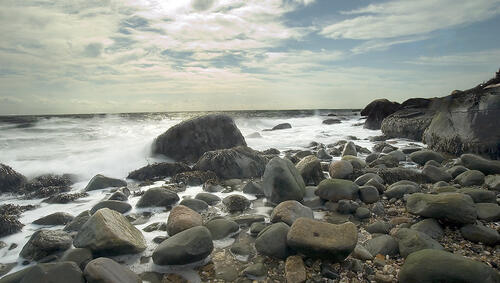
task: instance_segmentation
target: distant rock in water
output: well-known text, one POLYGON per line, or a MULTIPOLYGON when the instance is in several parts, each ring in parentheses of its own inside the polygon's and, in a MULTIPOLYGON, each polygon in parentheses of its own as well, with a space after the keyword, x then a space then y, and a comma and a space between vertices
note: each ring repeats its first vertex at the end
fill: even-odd
POLYGON ((127 184, 124 180, 116 179, 104 176, 105 175, 98 174, 92 178, 85 188, 84 191, 89 191, 98 190, 110 187, 118 187, 127 186, 127 184))
POLYGON ((331 119, 327 119, 322 122, 322 124, 330 125, 335 124, 340 124, 341 122, 341 120, 339 119, 329 118, 331 119))
POLYGON ((400 109, 401 105, 396 102, 392 102, 386 99, 378 99, 373 101, 364 108, 361 112, 361 116, 367 116, 364 126, 365 128, 370 129, 376 130, 380 129, 382 122, 384 118, 400 109))
POLYGON ((10 167, 4 164, 0 164, 0 193, 10 192, 14 192, 17 191, 26 180, 26 178, 21 174, 15 171, 10 167))
POLYGON ((155 139, 152 148, 154 154, 163 154, 178 161, 195 162, 207 151, 230 148, 241 145, 246 146, 246 142, 240 131, 236 126, 232 118, 225 115, 215 114, 211 114, 184 121, 172 127, 155 139))
POLYGON ((165 162, 163 163, 157 163, 151 164, 130 172, 127 178, 142 181, 149 180, 162 179, 167 177, 171 177, 179 173, 191 171, 191 168, 185 164, 180 162, 170 163, 165 162))
POLYGON ((291 124, 289 123, 282 123, 280 124, 279 124, 275 126, 271 129, 266 129, 263 131, 272 131, 286 129, 292 128, 291 124))

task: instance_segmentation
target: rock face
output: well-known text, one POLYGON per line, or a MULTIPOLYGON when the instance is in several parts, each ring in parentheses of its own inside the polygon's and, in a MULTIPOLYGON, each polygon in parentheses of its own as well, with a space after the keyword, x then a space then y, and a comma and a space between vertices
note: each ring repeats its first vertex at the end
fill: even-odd
POLYGON ((106 208, 102 208, 89 218, 89 219, 81 228, 75 238, 73 243, 75 247, 84 248, 89 248, 95 255, 117 255, 135 253, 141 252, 146 249, 146 243, 144 237, 140 231, 131 224, 124 216, 117 212, 106 208))
POLYGON ((71 236, 67 233, 61 230, 39 230, 33 234, 29 240, 25 245, 19 255, 29 260, 39 260, 47 256, 55 253, 64 251, 71 247, 72 240, 71 236))
POLYGON ((98 174, 92 178, 84 190, 89 191, 98 190, 110 187, 118 187, 127 186, 127 183, 123 180, 111 178, 98 174))
POLYGON ((137 204, 137 207, 168 207, 174 204, 179 200, 179 196, 175 193, 165 188, 160 187, 158 188, 152 188, 146 191, 141 197, 137 204))
POLYGON ((460 158, 461 161, 464 166, 472 170, 476 170, 480 171, 486 175, 495 174, 500 174, 500 161, 496 160, 489 160, 473 154, 463 154, 460 158))
POLYGON ((367 116, 366 120, 363 126, 368 129, 376 130, 380 129, 382 122, 384 118, 400 109, 401 105, 396 102, 392 102, 386 99, 378 99, 373 101, 364 108, 361 112, 361 116, 367 116))
POLYGON ((443 220, 444 221, 457 224, 463 224, 474 223, 477 217, 476 208, 471 197, 467 195, 459 193, 450 193, 433 195, 420 193, 416 193, 408 196, 406 207, 409 212, 416 215, 443 220))
POLYGON ((191 171, 191 168, 185 164, 180 162, 168 163, 155 163, 141 168, 134 171, 130 172, 127 178, 141 181, 150 180, 160 179, 173 176, 177 174, 182 172, 191 171))
POLYGON ((153 252, 153 260, 155 264, 162 265, 182 265, 199 261, 207 257, 213 251, 213 244, 210 232, 205 226, 198 226, 183 231, 163 241, 153 252))
POLYGON ((277 203, 288 200, 294 200, 301 201, 305 193, 305 184, 299 172, 293 164, 293 163, 288 160, 275 157, 267 164, 265 170, 263 178, 263 184, 262 184, 265 196, 272 202, 277 203))
POLYGON ((200 214, 193 210, 183 205, 176 205, 171 211, 168 218, 167 225, 167 231, 170 236, 172 236, 178 233, 193 227, 200 226, 202 225, 202 218, 200 214))
POLYGON ((335 262, 343 261, 354 249, 358 239, 356 226, 350 222, 338 225, 322 222, 307 218, 300 218, 295 221, 287 235, 287 242, 290 247, 299 252, 314 257, 327 258, 335 262))
POLYGON ((313 212, 311 208, 305 206, 298 202, 293 200, 285 201, 274 208, 271 214, 271 222, 283 222, 291 226, 295 220, 301 217, 313 218, 313 212))
POLYGON ((476 153, 486 155, 496 159, 500 158, 500 132, 494 121, 500 117, 500 87, 486 88, 480 86, 462 92, 458 92, 440 99, 439 107, 430 124, 423 135, 424 141, 431 148, 441 151, 459 155, 465 152, 476 153))
POLYGON ((245 140, 241 133, 234 123, 233 119, 225 115, 211 114, 184 121, 170 128, 164 133, 156 138, 153 144, 153 153, 158 154, 163 154, 178 161, 195 162, 206 152, 221 149, 225 149, 240 146, 246 146, 245 140))
POLYGON ((305 184, 311 184, 316 185, 324 179, 323 171, 322 170, 320 161, 317 157, 313 155, 309 155, 300 160, 296 165, 296 167, 304 180, 305 184))
POLYGON ((411 254, 407 258, 399 273, 399 282, 404 283, 414 283, 455 282, 472 283, 476 282, 491 283, 500 282, 500 274, 492 268, 484 264, 467 258, 462 256, 439 250, 431 249, 426 249, 411 254))
POLYGON ((215 172, 220 178, 227 179, 237 178, 240 179, 244 178, 261 177, 264 172, 267 161, 267 159, 251 148, 244 146, 239 146, 229 149, 224 149, 205 152, 194 166, 195 171, 196 170, 208 171, 207 170, 215 172))
POLYGON ((19 173, 15 171, 10 167, 4 164, 0 164, 0 193, 9 192, 14 192, 18 190, 25 181, 26 183, 26 178, 22 175, 19 173))
POLYGON ((352 200, 356 200, 358 197, 359 186, 353 182, 348 180, 336 179, 325 179, 319 184, 317 189, 314 193, 322 199, 331 201, 336 202, 343 199, 352 200))
POLYGON ((129 269, 113 260, 108 258, 101 257, 93 260, 88 263, 84 271, 84 276, 88 283, 110 283, 114 282, 129 283, 141 283, 142 281, 136 274, 129 269))

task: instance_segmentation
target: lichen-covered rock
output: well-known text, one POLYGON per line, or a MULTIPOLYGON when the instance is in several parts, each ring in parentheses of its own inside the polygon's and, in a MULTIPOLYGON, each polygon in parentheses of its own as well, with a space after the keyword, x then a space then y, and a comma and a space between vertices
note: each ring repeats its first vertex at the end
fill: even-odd
POLYGON ((313 155, 309 155, 300 160, 296 165, 297 169, 301 175, 306 185, 307 184, 311 184, 316 185, 320 182, 325 178, 322 170, 320 161, 317 157, 313 155))
POLYGON ((157 163, 151 164, 130 172, 127 178, 141 181, 162 179, 167 177, 171 177, 179 173, 190 171, 192 170, 190 167, 183 163, 179 162, 175 162, 171 163, 164 162, 162 163, 157 163))
POLYGON ((33 234, 20 252, 20 256, 25 258, 29 260, 34 260, 36 261, 55 253, 62 252, 66 250, 71 247, 72 240, 71 236, 67 233, 61 230, 39 230, 33 234))
POLYGON ((21 174, 15 171, 10 167, 4 164, 0 164, 0 193, 9 192, 14 192, 18 191, 23 184, 25 181, 26 183, 26 178, 21 174))
POLYGON ((322 199, 323 199, 335 202, 342 199, 353 200, 357 199, 358 197, 359 186, 353 182, 348 180, 336 179, 325 179, 319 184, 317 189, 314 193, 322 199))

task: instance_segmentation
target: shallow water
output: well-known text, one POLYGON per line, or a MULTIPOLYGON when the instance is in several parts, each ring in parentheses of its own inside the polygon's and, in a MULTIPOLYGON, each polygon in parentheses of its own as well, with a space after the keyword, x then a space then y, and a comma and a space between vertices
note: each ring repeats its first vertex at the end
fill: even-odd
MULTIPOLYGON (((117 178, 125 178, 129 172, 153 162, 168 160, 161 157, 151 157, 150 148, 154 138, 182 120, 204 113, 188 112, 190 113, 158 113, 132 114, 0 117, 0 162, 8 165, 29 178, 48 173, 62 174, 66 173, 77 174, 79 181, 71 187, 74 193, 82 190, 94 175, 99 174, 117 178)), ((226 112, 232 117, 245 137, 256 132, 260 134, 260 138, 246 138, 247 145, 257 150, 276 148, 282 151, 290 149, 304 149, 313 141, 325 144, 333 143, 352 135, 358 137, 356 144, 371 149, 374 143, 367 140, 368 136, 381 135, 380 131, 367 130, 357 124, 363 121, 357 112, 349 110, 307 110, 303 111, 256 111, 226 112), (285 122, 290 123, 293 128, 277 131, 261 131, 285 122), (341 124, 325 125, 321 122, 328 118, 338 118, 342 120, 341 124), (336 113, 338 117, 327 117, 327 113, 336 113)), ((43 216, 59 211, 64 211, 76 216, 81 212, 89 209, 108 195, 108 190, 89 192, 89 196, 68 204, 51 204, 43 203, 39 200, 21 200, 12 195, 0 195, 0 205, 8 203, 20 205, 33 204, 40 206, 36 209, 23 213, 20 220, 25 226, 20 233, 1 238, 8 245, 15 243, 19 246, 9 252, 6 248, 0 250, 0 263, 20 263, 13 271, 20 269, 22 260, 18 255, 24 245, 32 234, 40 228, 61 229, 61 226, 47 227, 31 224, 35 220, 43 216)), ((135 205, 140 197, 130 197, 129 202, 134 208, 128 213, 137 213, 145 210, 154 212, 148 223, 136 226, 139 230, 154 222, 166 221, 168 214, 160 209, 136 209, 135 205)), ((121 257, 136 272, 156 270, 170 270, 152 264, 139 264, 140 255, 121 257)), ((149 233, 143 232, 149 247, 142 255, 150 256, 156 245, 151 242, 153 238, 166 232, 156 231, 149 233)), ((200 186, 188 188, 185 192, 179 193, 180 197, 193 197, 202 190, 200 186)), ((198 280, 190 267, 181 268, 183 275, 194 281, 198 280)), ((259 207, 254 209, 259 213, 268 215, 269 208, 259 207)), ((398 139, 393 141, 399 146, 404 146, 411 141, 398 139)), ((217 246, 226 246, 230 239, 215 242, 217 246)), ((222 198, 230 194, 214 193, 222 198)), ((164 182, 159 182, 151 187, 160 186, 164 182)), ((251 200, 256 198, 250 195, 244 195, 251 200)), ((315 217, 322 218, 323 214, 319 213, 315 217)))

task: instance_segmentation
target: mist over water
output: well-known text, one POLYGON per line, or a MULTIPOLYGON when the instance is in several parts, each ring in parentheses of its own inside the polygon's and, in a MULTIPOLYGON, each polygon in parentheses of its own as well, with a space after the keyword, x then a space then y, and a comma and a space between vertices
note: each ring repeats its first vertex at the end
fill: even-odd
MULTIPOLYGON (((66 173, 77 174, 82 182, 97 174, 104 174, 112 177, 123 178, 131 171, 157 161, 169 161, 164 157, 151 155, 151 145, 154 139, 169 128, 185 119, 205 113, 199 112, 179 112, 175 113, 160 113, 52 116, 6 117, 0 118, 0 162, 12 167, 29 178, 48 173, 62 174, 66 173)), ((348 135, 354 135, 361 139, 371 135, 379 134, 379 131, 371 131, 353 125, 360 122, 360 115, 349 110, 328 110, 308 111, 249 111, 227 112, 234 120, 244 136, 249 146, 257 150, 264 150, 272 147, 281 150, 305 148, 312 140, 327 144, 343 139, 348 135), (290 123, 293 128, 277 131, 261 131, 285 122, 290 123), (325 125, 321 122, 328 118, 338 118, 343 120, 341 124, 325 125), (257 131, 261 138, 248 138, 247 136, 257 131), (327 117, 327 113, 336 113, 339 117, 327 117)), ((368 142, 360 140, 358 144, 363 146, 368 142)))

